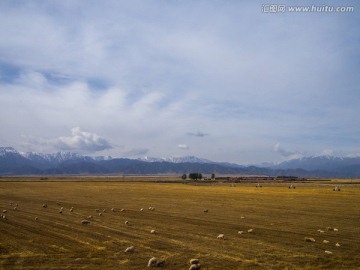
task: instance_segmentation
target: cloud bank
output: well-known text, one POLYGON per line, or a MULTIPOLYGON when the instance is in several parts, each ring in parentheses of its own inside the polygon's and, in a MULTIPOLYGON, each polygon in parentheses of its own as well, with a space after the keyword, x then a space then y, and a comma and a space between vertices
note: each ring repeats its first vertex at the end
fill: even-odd
MULTIPOLYGON (((299 13, 267 14, 261 12, 261 4, 253 2, 231 1, 225 3, 216 1, 109 1, 104 2, 66 1, 30 2, 0 1, 0 145, 10 145, 22 151, 50 151, 54 149, 88 151, 119 157, 146 153, 156 157, 178 156, 184 153, 217 161, 244 163, 259 163, 263 161, 278 161, 304 153, 312 155, 331 148, 333 154, 349 155, 360 152, 360 121, 359 62, 360 55, 359 2, 335 0, 334 4, 355 6, 355 12, 338 14, 303 14, 299 13), (300 149, 294 152, 280 146, 273 148, 279 141, 289 149, 300 149), (73 127, 82 127, 66 136, 73 127), (179 147, 178 142, 186 142, 187 147, 179 147)), ((328 1, 303 1, 303 5, 329 5, 328 1)), ((294 1, 284 1, 285 5, 292 5, 294 1)))

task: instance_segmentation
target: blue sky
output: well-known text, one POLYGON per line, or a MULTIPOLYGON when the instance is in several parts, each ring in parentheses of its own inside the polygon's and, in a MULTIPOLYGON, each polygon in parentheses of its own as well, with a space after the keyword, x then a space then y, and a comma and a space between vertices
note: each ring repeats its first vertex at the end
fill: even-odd
POLYGON ((311 13, 262 13, 264 3, 252 1, 84 1, 0 1, 0 145, 14 147, 20 151, 35 151, 47 153, 59 151, 72 151, 90 155, 106 155, 135 158, 144 156, 163 157, 194 155, 216 161, 225 161, 249 164, 280 161, 303 156, 328 154, 340 156, 360 155, 360 69, 360 5, 358 1, 282 1, 285 5, 344 6, 354 7, 354 12, 338 13, 315 12, 311 13))

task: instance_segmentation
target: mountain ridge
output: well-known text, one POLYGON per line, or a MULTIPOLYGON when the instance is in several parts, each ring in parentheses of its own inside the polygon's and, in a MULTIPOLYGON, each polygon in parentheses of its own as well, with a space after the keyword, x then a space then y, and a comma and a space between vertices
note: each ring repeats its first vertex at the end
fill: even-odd
POLYGON ((53 174, 65 175, 70 174, 176 174, 180 174, 194 172, 200 172, 206 174, 214 173, 218 174, 241 175, 289 176, 306 177, 316 177, 353 178, 360 177, 360 157, 351 157, 353 158, 328 156, 308 157, 286 161, 275 165, 263 167, 255 166, 246 166, 233 163, 223 162, 216 162, 191 156, 168 158, 149 158, 149 157, 137 159, 102 157, 91 157, 69 152, 61 152, 50 154, 44 154, 33 152, 22 153, 11 147, 0 147, 0 175, 19 175, 36 174, 40 175, 53 174))

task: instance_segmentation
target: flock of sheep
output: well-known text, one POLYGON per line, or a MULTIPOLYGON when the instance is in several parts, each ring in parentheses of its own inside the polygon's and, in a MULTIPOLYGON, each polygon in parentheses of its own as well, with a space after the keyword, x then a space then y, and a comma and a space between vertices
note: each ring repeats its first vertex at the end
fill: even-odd
MULTIPOLYGON (((165 260, 153 257, 149 259, 147 266, 150 267, 161 267, 165 266, 165 260)), ((202 269, 198 259, 190 259, 190 266, 189 270, 195 270, 202 269)), ((87 225, 92 225, 90 220, 94 217, 90 214, 87 218, 82 220, 80 224, 87 225)), ((124 252, 129 253, 135 252, 135 246, 131 246, 126 248, 124 252)), ((246 231, 238 231, 239 235, 246 233, 246 232, 250 234, 254 233, 254 229, 251 228, 246 231)), ((105 209, 95 209, 95 212, 100 216, 107 211, 105 209)), ((305 242, 313 243, 317 241, 312 237, 305 237, 305 242)), ((338 228, 328 227, 325 229, 329 232, 338 232, 338 228)), ((0 218, 6 220, 7 220, 6 214, 8 210, 4 209, 0 218)), ((10 206, 12 206, 14 211, 18 211, 18 204, 13 204, 11 201, 10 206)), ((218 240, 225 240, 225 235, 220 233, 217 237, 218 240)), ((325 254, 331 255, 334 252, 325 249, 325 254)), ((65 209, 61 206, 58 211, 61 215, 65 209)), ((325 230, 319 229, 318 231, 319 235, 325 233, 325 230)), ((321 242, 327 245, 331 242, 325 239, 321 242)), ((151 206, 147 208, 150 211, 155 211, 155 207, 151 206)), ((150 234, 158 234, 153 228, 150 232, 150 234)), ((340 187, 336 186, 333 190, 336 191, 340 191, 340 187)), ((44 208, 48 208, 48 204, 45 203, 41 206, 44 208)), ((289 187, 289 189, 295 189, 295 187, 292 183, 289 187)), ((129 226, 130 222, 126 219, 125 225, 129 226)), ((74 211, 74 206, 69 209, 70 213, 74 211)), ((341 245, 337 242, 334 246, 338 248, 341 245)), ((203 212, 208 214, 209 210, 208 209, 204 209, 203 212)), ((115 207, 110 209, 112 212, 116 211, 115 207)), ((120 209, 119 212, 124 212, 126 209, 120 209)), ((263 187, 259 184, 257 184, 256 187, 263 187)), ((144 211, 144 208, 140 208, 139 211, 144 211)), ((35 220, 38 220, 38 217, 35 217, 35 220)), ((242 219, 246 217, 241 216, 242 219)))

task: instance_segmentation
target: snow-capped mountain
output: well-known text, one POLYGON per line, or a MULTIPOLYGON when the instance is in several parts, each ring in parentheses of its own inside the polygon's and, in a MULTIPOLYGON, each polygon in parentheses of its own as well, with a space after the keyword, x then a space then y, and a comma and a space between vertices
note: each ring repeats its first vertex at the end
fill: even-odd
POLYGON ((139 160, 149 162, 162 162, 181 163, 215 163, 215 162, 205 159, 200 158, 193 156, 178 157, 160 158, 150 157, 146 156, 142 158, 139 158, 139 160))
POLYGON ((283 162, 276 165, 270 167, 276 169, 302 169, 312 171, 318 170, 333 171, 349 166, 360 165, 360 157, 345 157, 323 156, 312 156, 308 157, 304 157, 283 162))
POLYGON ((12 147, 0 147, 0 156, 4 156, 8 154, 19 154, 19 152, 12 147))

